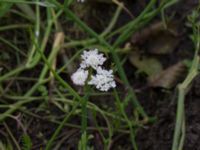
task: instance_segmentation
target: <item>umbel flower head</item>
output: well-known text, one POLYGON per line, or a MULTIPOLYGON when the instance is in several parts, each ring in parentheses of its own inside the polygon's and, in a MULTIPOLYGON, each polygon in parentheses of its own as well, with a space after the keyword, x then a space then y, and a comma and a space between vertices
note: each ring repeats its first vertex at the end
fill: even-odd
POLYGON ((111 88, 115 88, 116 87, 116 83, 115 83, 113 74, 113 70, 107 70, 103 69, 100 67, 97 68, 97 73, 96 75, 92 75, 91 78, 91 80, 87 83, 90 85, 92 85, 97 86, 95 87, 101 91, 107 91, 111 88))
POLYGON ((85 51, 84 51, 82 55, 81 56, 81 57, 83 60, 81 64, 81 68, 93 67, 91 68, 96 69, 98 68, 96 67, 103 65, 103 64, 106 60, 106 58, 102 55, 104 54, 99 54, 98 51, 98 49, 93 49, 95 50, 85 51))
POLYGON ((98 52, 98 49, 93 49, 95 50, 84 51, 81 57, 83 59, 80 65, 80 67, 76 72, 72 74, 71 78, 74 84, 81 86, 84 86, 85 84, 94 85, 96 88, 97 89, 101 91, 107 91, 111 88, 115 88, 116 86, 114 79, 113 71, 112 70, 108 70, 102 69, 102 66, 106 59, 102 54, 98 52), (91 75, 90 78, 88 77, 89 71, 86 69, 88 69, 90 68, 94 69, 96 73, 95 75, 91 75), (89 83, 86 83, 87 78, 91 79, 87 82, 89 83))
POLYGON ((76 72, 72 74, 71 78, 74 84, 82 86, 86 84, 85 83, 88 77, 88 71, 86 70, 82 70, 84 69, 79 68, 76 72))

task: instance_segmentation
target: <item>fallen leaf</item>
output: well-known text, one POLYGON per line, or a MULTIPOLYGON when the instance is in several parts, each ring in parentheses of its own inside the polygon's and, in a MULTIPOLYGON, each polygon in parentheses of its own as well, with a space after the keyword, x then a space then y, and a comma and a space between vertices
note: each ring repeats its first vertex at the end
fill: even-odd
POLYGON ((135 45, 140 44, 145 44, 145 46, 148 52, 154 54, 168 54, 172 52, 175 49, 179 42, 180 41, 178 37, 178 23, 176 22, 172 22, 172 21, 168 23, 167 28, 164 27, 163 22, 156 22, 145 28, 140 31, 136 32, 132 37, 131 39, 131 43, 135 45))
POLYGON ((182 62, 178 62, 178 63, 160 72, 159 74, 149 77, 148 82, 148 83, 150 87, 160 87, 164 88, 169 89, 175 86, 183 75, 186 70, 186 67, 184 63, 182 62))
POLYGON ((162 21, 158 21, 160 22, 155 22, 150 25, 149 26, 142 29, 134 34, 131 39, 131 43, 134 44, 141 44, 145 42, 150 38, 151 38, 152 35, 156 35, 160 33, 161 32, 165 32, 169 33, 174 36, 178 36, 177 27, 178 29, 178 24, 175 22, 168 22, 167 27, 166 29, 162 21))
POLYGON ((176 37, 166 32, 160 32, 160 33, 151 37, 151 40, 148 41, 147 47, 147 51, 153 54, 167 54, 172 53, 178 44, 180 40, 176 37))
POLYGON ((150 76, 158 74, 161 70, 162 72, 162 66, 160 62, 156 59, 152 57, 142 56, 141 57, 139 52, 133 52, 131 53, 130 54, 129 59, 132 64, 138 69, 138 71, 146 73, 149 77, 150 76))

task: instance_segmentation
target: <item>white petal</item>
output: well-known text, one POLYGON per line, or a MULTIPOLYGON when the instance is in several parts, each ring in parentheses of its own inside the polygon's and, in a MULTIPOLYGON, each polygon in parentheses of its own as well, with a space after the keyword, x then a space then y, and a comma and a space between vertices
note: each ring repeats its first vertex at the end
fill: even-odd
POLYGON ((87 80, 88 76, 88 71, 82 70, 84 69, 79 68, 76 72, 71 75, 71 78, 74 84, 82 86, 85 85, 85 81, 87 80))

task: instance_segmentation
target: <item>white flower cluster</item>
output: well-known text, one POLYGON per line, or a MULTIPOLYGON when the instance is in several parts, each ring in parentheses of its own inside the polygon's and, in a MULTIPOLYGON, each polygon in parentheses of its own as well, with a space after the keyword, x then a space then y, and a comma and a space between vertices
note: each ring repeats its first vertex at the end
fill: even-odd
POLYGON ((81 57, 83 60, 81 64, 81 68, 86 69, 84 68, 91 67, 94 69, 97 69, 97 67, 103 65, 103 64, 106 60, 106 58, 102 56, 104 55, 102 54, 98 54, 98 49, 93 49, 95 50, 88 51, 84 51, 82 55, 81 56, 81 57))
POLYGON ((97 69, 97 73, 94 77, 92 74, 91 78, 93 78, 87 83, 90 85, 95 85, 97 89, 101 90, 102 91, 107 91, 111 88, 115 88, 116 86, 116 84, 114 80, 113 71, 111 70, 107 70, 103 69, 100 67, 98 67, 97 69))
POLYGON ((79 68, 76 72, 72 74, 71 78, 74 84, 78 85, 83 86, 85 85, 89 75, 89 73, 87 69, 91 67, 92 68, 97 71, 95 75, 91 75, 91 80, 88 81, 89 86, 90 85, 94 85, 98 90, 103 91, 107 91, 111 88, 115 88, 116 86, 116 84, 114 80, 113 71, 111 70, 106 70, 102 68, 103 63, 107 60, 106 59, 103 55, 98 52, 98 49, 93 49, 95 50, 86 51, 85 50, 81 56, 82 60, 82 62, 79 68))

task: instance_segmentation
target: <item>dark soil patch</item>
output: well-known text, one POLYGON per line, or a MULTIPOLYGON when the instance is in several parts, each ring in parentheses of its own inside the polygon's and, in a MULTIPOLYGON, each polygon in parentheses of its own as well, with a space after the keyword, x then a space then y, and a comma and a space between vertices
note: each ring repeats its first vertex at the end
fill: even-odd
MULTIPOLYGON (((158 120, 156 123, 151 126, 148 126, 143 129, 138 130, 137 140, 139 147, 140 150, 167 150, 171 149, 173 134, 175 122, 176 112, 176 104, 177 98, 174 96, 172 96, 176 94, 172 93, 174 94, 171 94, 170 98, 150 100, 150 101, 146 100, 144 104, 147 110, 157 116, 158 120)), ((196 80, 194 82, 192 87, 185 100, 185 104, 186 126, 186 137, 184 149, 200 150, 200 145, 198 141, 200 140, 200 128, 199 109, 200 105, 199 88, 200 76, 198 76, 196 80)))

